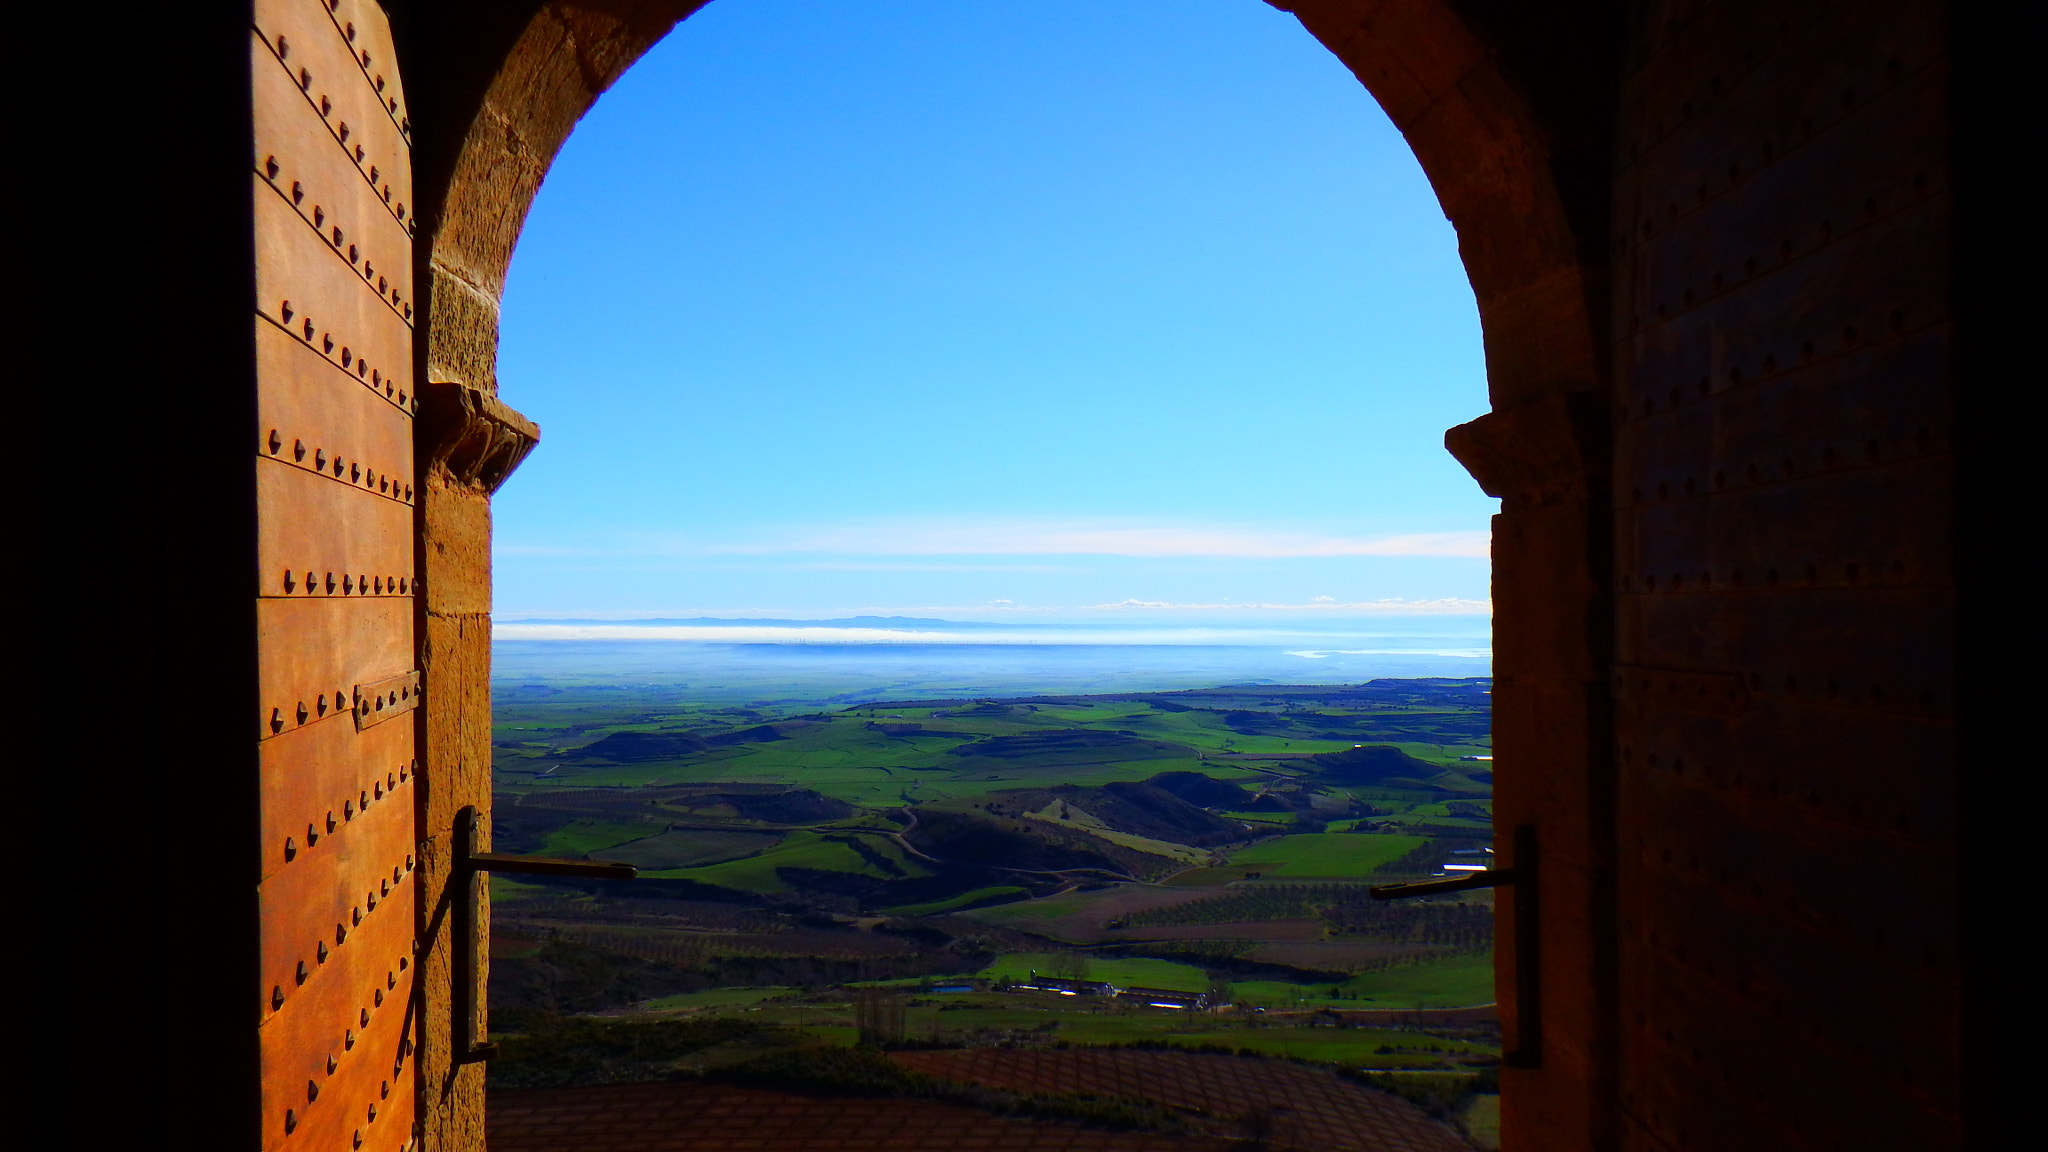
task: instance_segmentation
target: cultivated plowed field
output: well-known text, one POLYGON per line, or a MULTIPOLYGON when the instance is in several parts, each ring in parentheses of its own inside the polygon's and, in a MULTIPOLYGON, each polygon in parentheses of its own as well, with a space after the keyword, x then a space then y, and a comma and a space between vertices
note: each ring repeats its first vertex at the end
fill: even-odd
POLYGON ((961 914, 965 918, 1080 943, 1095 943, 1118 935, 1107 927, 1110 921, 1151 909, 1192 902, 1214 893, 1153 885, 1123 884, 1094 891, 1065 893, 1048 898, 995 906, 961 914))
POLYGON ((1328 1071, 1265 1059, 1159 1051, 971 1049, 967 1050, 894 1053, 892 1058, 919 1072, 1026 1094, 1084 1093, 1146 1100, 1193 1114, 1216 1135, 1247 1135, 1261 1123, 1269 1145, 1318 1152, 1469 1152, 1470 1147, 1458 1134, 1398 1097, 1341 1078, 1328 1071))
POLYGON ((1112 941, 1202 940, 1323 941, 1329 932, 1321 919, 1300 918, 1209 924, 1185 924, 1109 930, 1102 935, 1112 941))
POLYGON ((964 1149, 1002 1149, 1020 1152, 1227 1152, 1232 1142, 1155 1133, 1105 1131, 1076 1124, 1002 1117, 946 1103, 906 1099, 827 1098, 711 1084, 651 1083, 576 1088, 492 1091, 487 1135, 492 1152, 824 1152, 859 1149, 865 1152, 960 1152, 964 1149))
POLYGON ((1380 942, 1368 940, 1280 940, 1262 945, 1246 954, 1250 959, 1315 971, 1358 972, 1374 970, 1374 965, 1398 958, 1432 958, 1453 953, 1445 948, 1380 942))

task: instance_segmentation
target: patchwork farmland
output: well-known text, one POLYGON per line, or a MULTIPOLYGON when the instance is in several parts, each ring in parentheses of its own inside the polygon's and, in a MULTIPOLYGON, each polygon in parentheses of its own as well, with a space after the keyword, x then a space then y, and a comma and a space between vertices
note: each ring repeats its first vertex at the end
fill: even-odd
POLYGON ((1394 1085, 1448 1117, 1482 1087, 1498 1052, 1491 1012, 1491 906, 1484 892, 1395 903, 1370 900, 1369 885, 1436 875, 1452 860, 1485 861, 1491 792, 1486 680, 1377 681, 1357 686, 1252 687, 1100 696, 882 702, 832 709, 815 700, 706 703, 652 689, 501 688, 496 723, 495 849, 633 863, 636 881, 493 880, 492 1025, 506 1039, 548 1035, 568 1020, 743 1022, 795 1046, 870 1043, 920 1061, 991 1052, 1108 1052, 1132 1044, 1243 1052, 1225 1063, 1263 1069, 1279 1056, 1403 1081, 1394 1085), (1197 996, 1201 1012, 1114 997, 1024 989, 1047 978, 1197 996), (1443 1026, 1442 1009, 1476 1012, 1443 1026))

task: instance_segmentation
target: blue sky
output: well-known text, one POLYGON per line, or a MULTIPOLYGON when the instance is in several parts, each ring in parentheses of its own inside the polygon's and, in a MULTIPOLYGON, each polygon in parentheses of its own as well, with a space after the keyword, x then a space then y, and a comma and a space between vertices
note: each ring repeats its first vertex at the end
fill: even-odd
POLYGON ((1385 600, 1467 611, 1487 596, 1487 500, 1441 448, 1441 431, 1486 410, 1480 331, 1454 237, 1412 155, 1361 85, 1290 17, 1254 0, 714 0, 639 62, 578 126, 543 185, 517 250, 505 298, 499 381, 504 398, 543 425, 543 443, 495 501, 499 617, 918 614, 968 619, 1318 617, 1366 612, 1385 600))

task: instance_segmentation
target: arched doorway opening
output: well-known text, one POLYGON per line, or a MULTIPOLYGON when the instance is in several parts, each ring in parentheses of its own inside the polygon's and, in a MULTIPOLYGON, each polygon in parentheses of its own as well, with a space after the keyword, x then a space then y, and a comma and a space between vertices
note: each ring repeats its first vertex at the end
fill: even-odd
MULTIPOLYGON (((1494 415, 1453 431, 1452 447, 1489 492, 1507 499, 1495 529, 1496 725, 1503 764, 1496 813, 1502 823, 1530 823, 1550 809, 1570 812, 1543 847, 1549 905, 1568 909, 1576 932, 1606 916, 1598 873, 1612 829, 1583 817, 1596 809, 1605 655, 1603 531, 1595 511, 1604 463, 1588 416, 1603 411, 1601 360, 1591 318, 1601 278, 1587 275, 1585 261, 1598 246, 1576 223, 1594 209, 1585 190, 1591 134, 1552 132, 1534 112, 1529 76, 1509 77, 1476 30, 1445 5, 1301 5, 1301 21, 1357 75, 1408 139, 1458 232, 1461 255, 1480 307, 1494 415)), ((483 395, 494 392, 497 304, 521 220, 548 163, 584 108, 694 5, 655 4, 541 12, 524 21, 500 17, 479 22, 506 45, 502 66, 461 86, 429 111, 460 147, 419 162, 437 196, 425 235, 430 317, 422 352, 426 376, 483 395)), ((429 476, 422 504, 427 539, 426 659, 479 668, 487 656, 488 575, 478 549, 488 536, 488 496, 471 484, 429 476)), ((1580 1126, 1594 1103, 1606 984, 1577 937, 1560 940, 1544 973, 1547 1049, 1543 1065, 1509 1072, 1543 1093, 1523 1092, 1520 1124, 1580 1126)), ((442 701, 427 727, 428 762, 444 766, 440 794, 455 802, 487 803, 486 694, 478 684, 474 696, 442 701)), ((438 1087, 450 1099, 479 1090, 472 1073, 459 1071, 438 1087)), ((1500 990, 1513 1047, 1518 992, 1509 978, 1500 990)), ((1554 73, 1545 78, 1557 103, 1582 95, 1554 73)), ((1573 49, 1581 57, 1606 41, 1594 35, 1573 49)))
MULTIPOLYGON (((1676 6, 1331 0, 1294 7, 1395 115, 1454 217, 1484 318, 1496 412, 1456 436, 1461 457, 1507 501, 1498 531, 1501 804, 1543 830, 1545 1060, 1508 1076, 1508 1126, 1534 1147, 1747 1146, 1766 1140, 1947 1148, 2004 1128, 2014 1069, 1986 1039, 2015 1034, 2004 982, 2010 860, 2028 840, 1990 744, 2029 687, 2006 621, 2019 579, 2006 514, 2025 495, 2004 348, 2027 330, 2005 285, 2024 184, 2004 179, 2027 27, 1930 3, 1676 6)), ((118 178, 22 182, 26 378, 69 381, 90 352, 93 387, 30 387, 24 437, 44 555, 64 568, 34 588, 42 771, 29 774, 46 852, 72 859, 31 895, 53 948, 27 954, 44 1032, 68 1037, 37 1088, 139 1146, 232 1128, 249 1144, 342 1137, 379 1102, 378 1141, 402 1127, 408 1075, 376 1052, 425 1066, 436 1146, 480 1140, 481 1078, 450 1051, 449 893, 455 813, 486 795, 489 489, 525 446, 525 423, 491 396, 496 296, 530 191, 581 109, 691 4, 269 0, 246 8, 120 4, 96 28, 93 68, 57 66, 23 135, 36 171, 120 173, 118 178), (409 815, 415 850, 295 901, 250 898, 282 874, 294 884, 409 815), (407 691, 421 664, 433 669, 415 774, 401 724, 351 725, 407 691), (121 795, 147 813, 121 851, 78 854, 71 840, 121 795), (153 1070, 123 1109, 105 1109, 107 1035, 128 1037, 153 1070), (263 408, 323 381, 351 400, 290 433, 263 408), (334 964, 338 939, 394 945, 424 994, 399 996, 398 965, 334 964), (341 416, 402 428, 422 391, 416 470, 404 438, 377 449, 341 416), (134 114, 137 77, 178 98, 177 132, 134 114), (382 243, 417 220, 422 287, 382 243), (361 756, 271 771, 328 738, 361 756), (325 495, 306 505, 258 494, 258 474, 325 495), (355 332, 371 319, 394 339, 366 365, 355 332), (401 923, 413 890, 422 894, 416 966, 401 923), (80 467, 78 445, 121 466, 80 467)), ((24 44, 72 43, 74 13, 32 12, 24 44)))
POLYGON ((500 395, 545 427, 547 442, 495 499, 496 852, 578 851, 648 869, 637 890, 684 889, 667 916, 613 888, 574 911, 546 888, 504 886, 493 898, 493 1030, 520 1036, 489 1067, 494 1115, 563 1073, 546 1067, 551 1011, 641 1012, 649 999, 799 1046, 846 1035, 856 981, 956 981, 972 991, 913 992, 898 1043, 989 1045, 992 1021, 1025 1009, 1104 1046, 1175 1026, 1187 1048, 1317 1041, 1301 1020, 1422 1024, 1418 1009, 1460 1011, 1451 1030, 1393 1058, 1361 1040, 1356 1057, 1384 1066, 1488 1037, 1487 893, 1375 906, 1366 889, 1485 857, 1484 683, 1398 682, 1484 676, 1485 619, 1487 500, 1441 447, 1441 430, 1486 408, 1477 320, 1454 236, 1404 141, 1347 72, 1288 16, 1242 0, 1186 4, 1168 29, 1147 4, 1078 0, 1013 11, 906 2, 728 3, 701 10, 641 59, 579 124, 535 201, 508 279, 499 359, 500 395), (1096 939, 1100 910, 1163 898, 1168 887, 1198 901, 1264 892, 1271 900, 1198 946, 1135 924, 1096 939), (1001 983, 1048 949, 1107 991, 1060 999, 1001 983), (559 990, 548 974, 579 965, 640 972, 633 988, 559 990), (714 949, 736 906, 754 909, 745 970, 714 949), (1204 1001, 1194 1014, 1133 999, 1168 979, 1204 1001), (1315 924, 1280 924, 1318 883, 1337 894, 1315 924), (723 788, 790 787, 773 812, 723 788), (995 836, 1011 842, 1015 870, 966 844, 995 836), (687 638, 737 633, 756 641, 739 649, 687 638), (1405 725, 1378 717, 1426 691, 1405 725))

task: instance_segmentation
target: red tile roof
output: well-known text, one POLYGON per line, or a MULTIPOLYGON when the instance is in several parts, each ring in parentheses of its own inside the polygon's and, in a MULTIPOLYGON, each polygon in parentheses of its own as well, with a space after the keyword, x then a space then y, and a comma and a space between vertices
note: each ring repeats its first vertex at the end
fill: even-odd
POLYGON ((1403 1099, 1339 1077, 1327 1070, 1272 1060, 1163 1051, 1100 1049, 1046 1050, 972 1049, 896 1053, 892 1057, 906 1067, 937 1076, 1020 1093, 1084 1093, 1146 1100, 1206 1117, 1213 1131, 1235 1135, 1245 1131, 1238 1119, 1257 1109, 1265 1110, 1274 1146, 1334 1152, 1469 1152, 1470 1145, 1459 1135, 1403 1099))
POLYGON ((1002 1117, 959 1105, 904 1099, 830 1098, 694 1082, 490 1092, 487 1135, 492 1152, 738 1152, 1043 1150, 1047 1152, 1221 1152, 1246 1146, 1228 1137, 1250 1135, 1246 1115, 1262 1112, 1269 1146, 1316 1152, 1470 1152, 1457 1133, 1396 1096, 1339 1078, 1327 1070, 1262 1059, 1158 1051, 976 1049, 895 1053, 892 1059, 919 1072, 1025 1094, 1084 1093, 1152 1101, 1193 1115, 1211 1136, 1109 1131, 1063 1122, 1002 1117))
POLYGON ((683 1082, 533 1090, 500 1090, 489 1093, 487 1133, 490 1152, 925 1152, 1000 1152, 1225 1152, 1228 1142, 1153 1133, 1125 1133, 1086 1128, 1076 1124, 1006 1118, 955 1105, 904 1099, 826 1098, 710 1084, 683 1082))

